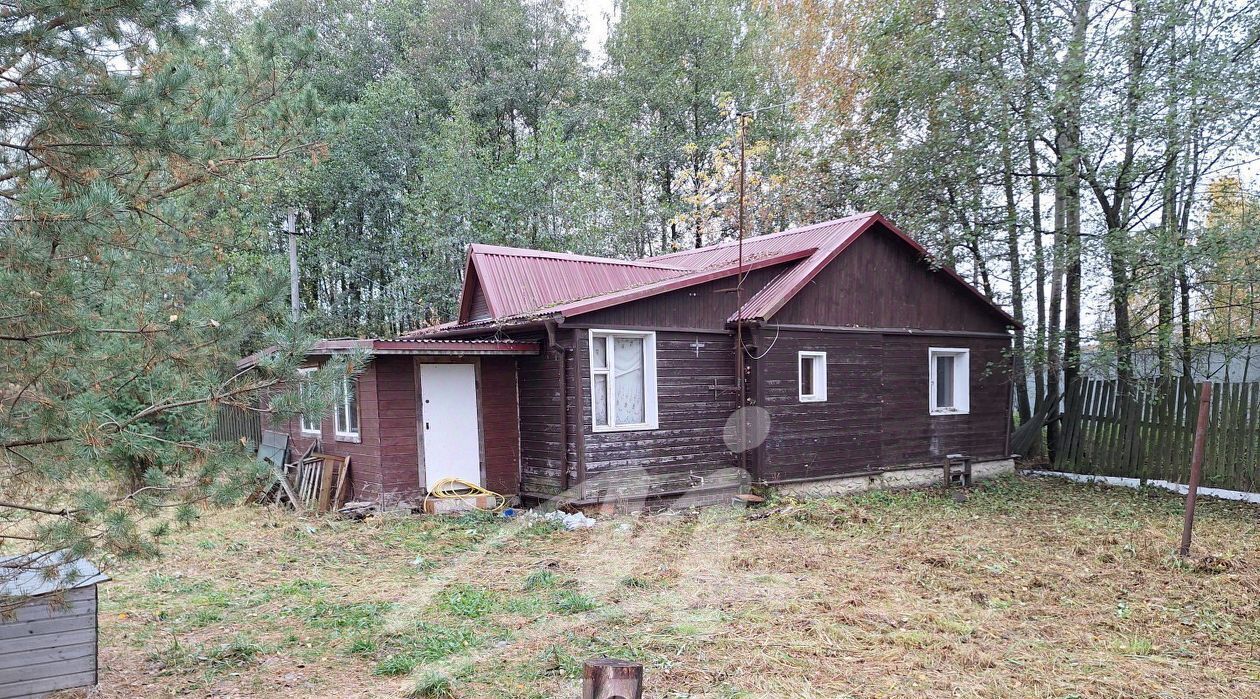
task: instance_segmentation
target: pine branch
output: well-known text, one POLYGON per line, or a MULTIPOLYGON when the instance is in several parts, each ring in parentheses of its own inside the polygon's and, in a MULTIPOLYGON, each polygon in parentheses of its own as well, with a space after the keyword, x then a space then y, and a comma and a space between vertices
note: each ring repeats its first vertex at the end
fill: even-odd
POLYGON ((70 437, 45 437, 45 438, 18 440, 4 443, 0 443, 0 449, 9 450, 22 447, 31 446, 39 446, 60 443, 70 441, 70 437))
POLYGON ((0 501, 0 508, 12 509, 34 513, 41 514, 64 517, 72 515, 75 512, 64 508, 60 510, 53 510, 30 505, 26 505, 7 501, 0 501))

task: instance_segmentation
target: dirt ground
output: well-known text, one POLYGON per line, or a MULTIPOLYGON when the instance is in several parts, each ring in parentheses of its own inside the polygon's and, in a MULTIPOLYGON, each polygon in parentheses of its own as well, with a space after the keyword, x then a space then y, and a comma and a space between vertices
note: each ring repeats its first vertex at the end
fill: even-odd
POLYGON ((595 528, 570 532, 544 522, 473 516, 454 518, 386 517, 359 522, 303 517, 281 510, 254 507, 210 512, 193 528, 176 536, 160 561, 115 561, 102 588, 100 697, 578 697, 581 660, 605 654, 645 662, 648 697, 1260 697, 1260 508, 1201 500, 1192 563, 1171 556, 1180 533, 1181 501, 1170 493, 1101 488, 1013 476, 977 489, 962 503, 936 492, 875 493, 851 498, 804 501, 772 499, 765 507, 603 518, 595 528))

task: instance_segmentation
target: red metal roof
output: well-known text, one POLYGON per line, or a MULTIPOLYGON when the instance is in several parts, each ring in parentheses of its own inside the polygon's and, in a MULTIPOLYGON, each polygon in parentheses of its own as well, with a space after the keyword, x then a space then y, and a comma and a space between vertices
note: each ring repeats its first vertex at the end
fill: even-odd
MULTIPOLYGON (((470 247, 468 269, 474 273, 480 290, 484 294, 491 316, 496 318, 516 316, 559 303, 658 281, 687 273, 687 269, 636 261, 626 261, 561 253, 474 244, 470 247)), ((461 322, 472 320, 467 316, 469 299, 461 299, 461 322)), ((470 294, 471 287, 465 279, 464 295, 470 294)))
MULTIPOLYGON (((405 337, 419 338, 448 332, 519 323, 544 318, 569 317, 767 266, 797 261, 754 295, 728 321, 768 319, 862 233, 878 222, 926 257, 927 251, 878 213, 870 212, 743 240, 742 249, 739 240, 632 261, 484 245, 470 246, 458 321, 408 333, 405 337), (483 293, 490 318, 471 319, 472 294, 483 293)), ((1012 323, 1012 317, 947 267, 946 272, 1012 323)))

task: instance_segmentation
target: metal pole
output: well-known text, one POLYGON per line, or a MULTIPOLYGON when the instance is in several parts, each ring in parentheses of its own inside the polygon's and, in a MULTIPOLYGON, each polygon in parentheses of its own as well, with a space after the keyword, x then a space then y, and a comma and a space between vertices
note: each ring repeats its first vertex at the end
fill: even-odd
POLYGON ((291 313, 294 324, 299 320, 300 308, 300 297, 299 290, 300 282, 297 252, 296 211, 290 211, 286 217, 284 226, 287 236, 290 277, 291 313))
POLYGON ((1189 555, 1198 485, 1201 479, 1202 468, 1205 454, 1212 386, 1211 382, 1204 382, 1200 394, 1189 481, 1185 509, 1185 517, 1179 555, 1184 558, 1189 555))
POLYGON ((744 301, 743 296, 743 286, 745 275, 743 271, 744 260, 743 245, 745 234, 745 173, 746 167, 745 146, 747 114, 742 112, 737 114, 738 124, 739 168, 738 175, 738 262, 736 284, 736 324, 735 328, 736 376, 739 392, 739 404, 737 408, 737 431, 739 450, 739 462, 741 471, 746 474, 748 470, 747 465, 747 391, 743 339, 744 320, 741 316, 744 301))

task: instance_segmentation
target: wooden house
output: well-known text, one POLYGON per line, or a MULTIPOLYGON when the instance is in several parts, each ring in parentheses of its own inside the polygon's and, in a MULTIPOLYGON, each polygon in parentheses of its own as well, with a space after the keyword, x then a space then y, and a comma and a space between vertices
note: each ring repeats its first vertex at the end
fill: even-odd
POLYGON ((905 483, 929 473, 939 481, 941 461, 949 454, 968 455, 979 473, 1010 468, 1008 441, 1011 418, 1010 348, 1013 319, 949 268, 936 266, 921 246, 876 212, 736 241, 632 261, 482 245, 470 246, 457 320, 388 340, 329 341, 316 346, 311 361, 357 346, 373 352, 371 367, 346 389, 334 416, 282 426, 298 449, 317 439, 323 452, 352 454, 355 498, 393 500, 419 495, 440 477, 456 476, 526 500, 564 496, 585 503, 613 497, 666 497, 731 486, 730 473, 746 473, 745 482, 795 488, 823 484, 905 483))

